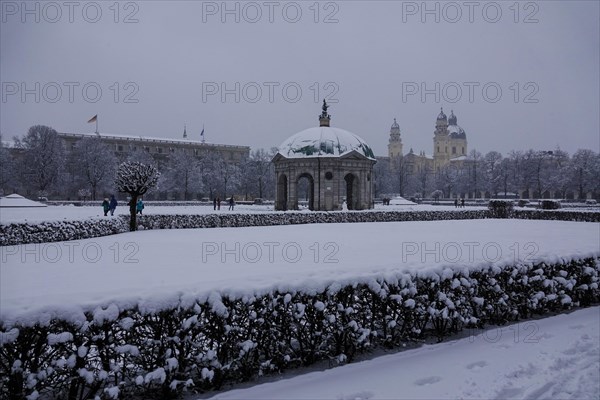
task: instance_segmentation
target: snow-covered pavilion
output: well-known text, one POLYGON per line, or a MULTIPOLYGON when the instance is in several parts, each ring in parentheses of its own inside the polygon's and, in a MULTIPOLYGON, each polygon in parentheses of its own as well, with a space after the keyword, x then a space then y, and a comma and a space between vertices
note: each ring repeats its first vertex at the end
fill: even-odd
POLYGON ((373 167, 376 161, 373 151, 363 139, 352 133, 342 129, 330 127, 331 116, 327 112, 328 106, 324 100, 321 116, 319 116, 320 126, 306 129, 286 139, 278 148, 278 152, 273 158, 277 182, 275 210, 298 209, 298 182, 303 179, 308 179, 308 206, 310 210, 330 211, 342 209, 345 200, 348 210, 357 210, 373 208, 373 167))

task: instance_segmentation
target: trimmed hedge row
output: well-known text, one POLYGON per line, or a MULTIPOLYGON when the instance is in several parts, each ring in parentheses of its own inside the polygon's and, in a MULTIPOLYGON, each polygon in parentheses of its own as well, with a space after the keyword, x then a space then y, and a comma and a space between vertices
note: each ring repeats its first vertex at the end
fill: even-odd
MULTIPOLYGON (((186 215, 145 215, 137 217, 139 229, 173 229, 262 226, 319 223, 385 222, 404 221, 424 221, 496 218, 540 219, 549 220, 600 222, 600 212, 533 210, 509 210, 501 212, 497 209, 487 210, 414 211, 369 211, 347 212, 283 212, 244 214, 230 213, 186 215)), ((128 216, 121 216, 108 219, 94 219, 79 221, 67 221, 45 222, 33 225, 26 223, 14 223, 0 226, 0 246, 84 239, 120 233, 128 231, 128 216)))
POLYGON ((600 257, 545 264, 489 267, 469 271, 466 267, 366 279, 345 285, 335 283, 311 293, 300 291, 276 291, 236 297, 214 293, 201 298, 181 297, 174 305, 158 310, 148 310, 137 307, 122 309, 114 303, 88 311, 77 321, 51 320, 45 324, 0 326, 0 397, 8 399, 40 398, 86 399, 131 398, 160 399, 175 398, 185 391, 201 392, 221 388, 224 384, 245 381, 259 375, 273 373, 327 359, 333 364, 349 362, 357 355, 375 347, 398 347, 407 342, 435 338, 439 341, 451 334, 467 328, 503 323, 542 314, 600 302, 600 257))
POLYGON ((27 223, 22 223, 0 224, 0 246, 4 246, 21 244, 50 242, 85 239, 121 233, 128 231, 128 217, 119 216, 108 219, 102 219, 96 218, 84 220, 64 221, 52 221, 33 224, 27 223))
POLYGON ((564 210, 560 211, 552 210, 538 210, 523 209, 521 210, 513 210, 511 217, 521 219, 544 220, 557 220, 566 221, 589 222, 600 222, 600 212, 574 211, 570 211, 564 210))
POLYGON ((175 229, 221 227, 234 227, 265 226, 322 223, 384 222, 397 221, 424 221, 447 220, 478 219, 487 218, 487 210, 471 210, 469 211, 412 211, 408 212, 396 211, 339 212, 309 212, 238 214, 232 213, 196 215, 146 215, 138 217, 138 227, 145 229, 175 229))

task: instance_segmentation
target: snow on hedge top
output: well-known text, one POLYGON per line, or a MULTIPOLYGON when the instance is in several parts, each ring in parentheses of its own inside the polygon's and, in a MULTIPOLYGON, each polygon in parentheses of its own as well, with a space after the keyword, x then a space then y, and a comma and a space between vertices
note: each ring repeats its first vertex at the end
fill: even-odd
POLYGON ((237 297, 258 295, 274 290, 312 293, 376 279, 396 281, 415 274, 441 278, 450 270, 471 270, 523 263, 550 262, 599 255, 600 232, 596 223, 552 221, 504 220, 483 220, 341 224, 317 224, 259 227, 138 231, 86 240, 0 247, 0 324, 10 328, 16 321, 27 325, 59 318, 82 322, 84 311, 94 312, 95 318, 104 321, 114 317, 115 311, 135 307, 144 313, 152 313, 182 304, 193 304, 196 299, 209 299, 217 309, 219 295, 237 297))
POLYGON ((322 157, 339 157, 352 151, 356 151, 367 158, 375 160, 374 154, 371 148, 362 138, 352 133, 342 129, 330 127, 314 127, 302 131, 292 136, 283 142, 279 147, 279 153, 287 158, 322 157))
POLYGON ((7 207, 46 207, 46 205, 44 204, 27 199, 17 194, 13 194, 0 198, 0 207, 4 208, 7 207))

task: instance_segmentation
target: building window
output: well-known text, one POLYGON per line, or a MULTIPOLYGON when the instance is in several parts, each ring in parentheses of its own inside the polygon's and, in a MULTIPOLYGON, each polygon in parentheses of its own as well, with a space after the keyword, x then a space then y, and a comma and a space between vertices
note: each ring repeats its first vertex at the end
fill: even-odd
POLYGON ((439 146, 437 146, 437 147, 437 151, 439 154, 440 150, 439 146))
POLYGON ((150 148, 148 146, 144 146, 144 150, 149 153, 150 152, 150 148))
POLYGON ((333 178, 333 173, 331 171, 327 171, 325 174, 325 179, 330 180, 333 178))
POLYGON ((448 148, 446 145, 445 149, 445 153, 448 153, 448 148))
POLYGON ((159 147, 157 147, 157 153, 162 154, 163 153, 163 149, 159 147))
POLYGON ((454 145, 452 148, 452 154, 456 154, 456 148, 454 145))
POLYGON ((465 154, 465 150, 463 146, 462 148, 462 154, 464 155, 465 154))
POLYGON ((121 152, 123 151, 123 147, 122 145, 118 145, 117 147, 117 151, 121 152))

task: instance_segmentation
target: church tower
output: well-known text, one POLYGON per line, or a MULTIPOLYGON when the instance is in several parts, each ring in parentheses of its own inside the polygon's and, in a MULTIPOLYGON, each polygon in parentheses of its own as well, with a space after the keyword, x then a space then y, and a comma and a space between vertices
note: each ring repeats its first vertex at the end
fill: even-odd
POLYGON ((447 117, 442 108, 439 115, 437 116, 433 142, 434 147, 433 150, 433 157, 436 171, 443 166, 447 164, 450 158, 448 122, 447 117))
POLYGON ((388 147, 388 154, 390 161, 395 158, 403 156, 403 148, 400 131, 400 127, 395 118, 394 117, 394 122, 391 127, 390 131, 390 135, 388 147))

